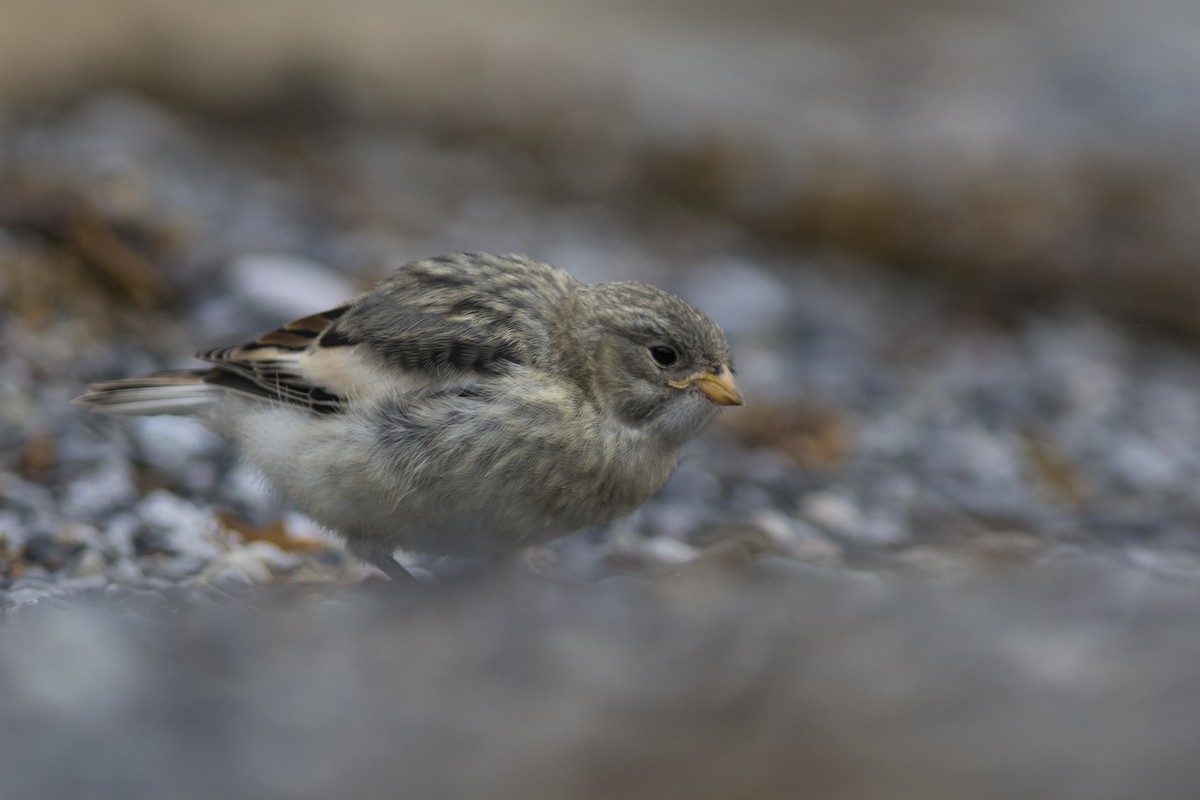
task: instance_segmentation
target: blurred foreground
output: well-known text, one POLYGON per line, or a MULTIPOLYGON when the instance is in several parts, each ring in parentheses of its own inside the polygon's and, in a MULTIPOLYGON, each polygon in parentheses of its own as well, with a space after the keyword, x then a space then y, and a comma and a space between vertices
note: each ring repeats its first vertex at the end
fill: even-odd
POLYGON ((1008 580, 924 589, 832 575, 786 580, 760 575, 734 582, 703 570, 657 586, 574 587, 521 579, 470 585, 424 597, 361 591, 251 598, 251 602, 135 621, 110 614, 58 612, 25 621, 0 633, 0 676, 7 690, 0 737, 0 789, 5 796, 46 798, 477 797, 500 798, 890 798, 895 800, 1191 798, 1200 778, 1193 747, 1200 730, 1200 681, 1194 668, 1200 631, 1197 590, 1140 579, 1099 563, 1073 559, 1008 580))

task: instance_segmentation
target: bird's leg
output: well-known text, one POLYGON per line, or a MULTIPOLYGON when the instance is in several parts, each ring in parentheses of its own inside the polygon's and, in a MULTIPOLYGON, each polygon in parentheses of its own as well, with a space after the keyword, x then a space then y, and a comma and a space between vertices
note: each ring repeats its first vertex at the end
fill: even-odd
POLYGON ((348 548, 355 557, 376 567, 398 585, 419 586, 420 582, 399 562, 394 558, 392 550, 374 543, 356 542, 348 542, 348 548))
POLYGON ((420 586, 421 582, 398 561, 392 555, 384 555, 376 559, 372 559, 371 563, 382 571, 394 582, 400 585, 420 586))

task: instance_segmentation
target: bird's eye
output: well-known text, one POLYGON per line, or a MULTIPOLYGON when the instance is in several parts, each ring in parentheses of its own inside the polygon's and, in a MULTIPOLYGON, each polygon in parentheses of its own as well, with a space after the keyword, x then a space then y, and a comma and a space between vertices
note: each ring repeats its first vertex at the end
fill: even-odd
POLYGON ((678 357, 676 351, 672 348, 668 346, 652 346, 649 350, 652 357, 658 365, 666 367, 676 363, 678 357))

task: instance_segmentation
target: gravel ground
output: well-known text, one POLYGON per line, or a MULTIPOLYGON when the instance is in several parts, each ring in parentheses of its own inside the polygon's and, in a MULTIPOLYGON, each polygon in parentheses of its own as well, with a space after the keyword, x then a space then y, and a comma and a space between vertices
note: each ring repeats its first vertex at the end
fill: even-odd
POLYGON ((315 167, 288 150, 247 140, 211 146, 181 118, 132 96, 95 97, 57 120, 5 129, 3 149, 40 184, 14 193, 2 246, 8 311, 3 321, 3 562, 18 599, 71 590, 71 580, 264 583, 347 566, 313 524, 283 510, 225 442, 187 418, 105 419, 68 404, 87 381, 188 364, 191 350, 241 340, 292 317, 328 307, 408 259, 458 248, 533 253, 591 280, 640 278, 676 289, 709 311, 730 333, 750 405, 733 411, 693 448, 667 489, 641 511, 607 531, 537 554, 580 578, 683 562, 736 541, 752 554, 824 567, 950 572, 976 561, 1028 562, 1082 549, 1183 578, 1197 571, 1200 462, 1200 364, 1185 347, 1119 327, 1080 309, 996 314, 963 306, 960 295, 901 280, 831 255, 799 259, 760 249, 732 231, 685 245, 661 244, 662 231, 619 227, 611 210, 546 205, 535 194, 514 192, 504 204, 486 200, 519 185, 522 167, 500 156, 439 148, 425 140, 380 142, 369 134, 333 144, 315 167), (346 226, 345 198, 369 182, 373 206, 394 210, 424 204, 424 218, 381 232, 370 219, 346 226), (405 179, 413 162, 450 177, 428 193, 405 179), (107 252, 88 238, 89 225, 113 240, 107 252), (329 185, 353 187, 333 198, 329 185), (145 282, 130 268, 147 264, 145 282))
POLYGON ((0 672, 7 699, 0 714, 0 795, 48 797, 241 797, 402 796, 775 797, 806 783, 819 796, 960 797, 1126 797, 1151 782, 1163 797, 1194 797, 1199 780, 1189 748, 1200 731, 1194 670, 1200 587, 1200 359, 1184 345, 1068 305, 999 308, 836 254, 769 247, 741 228, 673 208, 641 220, 612 207, 547 197, 531 156, 501 142, 450 142, 418 129, 345 128, 285 137, 191 116, 132 94, 102 93, 45 116, 0 120, 0 155, 9 190, 0 202, 0 672), (186 418, 105 419, 69 404, 88 381, 187 364, 190 351, 243 339, 292 317, 327 307, 407 260, 452 249, 526 252, 591 280, 639 278, 675 289, 708 310, 730 332, 747 400, 697 443, 665 491, 628 519, 531 553, 513 574, 483 580, 449 574, 443 594, 394 596, 308 520, 281 507, 227 443, 186 418))

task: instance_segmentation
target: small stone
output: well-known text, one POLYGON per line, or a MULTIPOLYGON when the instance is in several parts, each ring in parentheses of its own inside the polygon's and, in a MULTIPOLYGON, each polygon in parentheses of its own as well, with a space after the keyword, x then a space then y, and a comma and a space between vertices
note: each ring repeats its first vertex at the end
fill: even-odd
POLYGON ((110 458, 70 483, 62 503, 64 511, 74 519, 94 520, 109 512, 129 506, 135 500, 137 493, 130 464, 124 458, 110 458))
POLYGON ((285 553, 277 547, 267 542, 255 541, 224 554, 212 567, 220 572, 229 569, 237 570, 251 582, 257 584, 264 584, 272 581, 274 569, 282 571, 295 568, 301 560, 294 555, 285 553))
POLYGON ((794 559, 810 564, 832 564, 837 563, 841 560, 843 553, 840 547, 819 531, 804 523, 800 523, 796 528, 795 534, 784 551, 794 559))
POLYGON ((673 565, 686 563, 695 559, 699 551, 695 548, 677 539, 664 536, 656 536, 644 541, 641 548, 642 554, 659 563, 673 565))
POLYGON ((94 549, 87 549, 77 558, 71 571, 75 577, 103 577, 107 571, 107 562, 101 553, 94 549))
POLYGON ((104 547, 115 557, 130 558, 135 555, 135 539, 141 527, 141 522, 137 516, 131 513, 121 513, 110 518, 103 532, 104 547))
POLYGON ((23 479, 12 473, 5 473, 4 478, 0 483, 0 499, 4 500, 4 505, 13 511, 29 515, 45 514, 54 508, 55 503, 49 490, 45 487, 23 479))
POLYGON ((130 421, 134 436, 146 461, 153 466, 166 472, 181 482, 190 485, 194 482, 191 468, 195 459, 212 456, 225 445, 219 435, 211 431, 196 419, 180 416, 161 415, 157 416, 135 417, 130 421))
POLYGON ((262 582, 257 581, 241 569, 231 566, 226 566, 203 578, 205 583, 222 591, 237 592, 253 587, 255 583, 262 582))
POLYGON ((768 540, 777 545, 783 547, 789 546, 795 537, 795 528, 794 521, 789 517, 781 512, 771 510, 767 510, 755 514, 751 521, 754 526, 767 536, 768 540))
POLYGON ((68 564, 77 552, 82 549, 83 545, 64 541, 46 534, 37 534, 27 540, 22 551, 22 557, 26 560, 53 570, 57 570, 68 564))
POLYGON ((830 492, 814 492, 805 496, 802 502, 803 514, 815 524, 832 532, 844 535, 852 535, 862 527, 862 515, 858 508, 843 496, 830 492))
POLYGON ((318 312, 358 293, 356 288, 341 276, 324 265, 292 255, 273 253, 246 254, 235 259, 228 267, 228 274, 235 291, 259 310, 268 310, 285 318, 299 317, 318 312))
POLYGON ((142 576, 142 571, 136 562, 128 558, 122 558, 117 561, 108 567, 107 573, 109 580, 119 583, 130 583, 139 580, 142 576))
POLYGON ((75 544, 87 547, 100 547, 104 541, 98 529, 89 524, 72 523, 62 527, 56 538, 67 544, 75 544))
POLYGON ((200 555, 184 553, 171 558, 155 559, 146 559, 143 563, 143 571, 147 574, 147 578, 156 577, 173 584, 177 583, 201 573, 212 560, 200 555))
POLYGON ((1117 441, 1111 462, 1115 473, 1125 484, 1140 491, 1149 491, 1169 489, 1174 485, 1181 471, 1180 467, 1170 455, 1150 440, 1125 434, 1117 441))
POLYGON ((27 535, 26 529, 17 513, 5 510, 0 512, 0 555, 5 551, 14 552, 19 551, 24 545, 27 535))
POLYGON ((222 529, 212 508, 201 508, 169 492, 158 490, 148 495, 138 504, 136 512, 148 530, 163 537, 167 547, 178 555, 187 555, 207 561, 219 557, 221 553, 219 542, 222 529))

